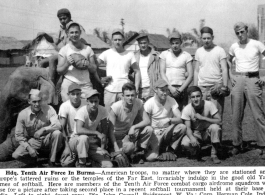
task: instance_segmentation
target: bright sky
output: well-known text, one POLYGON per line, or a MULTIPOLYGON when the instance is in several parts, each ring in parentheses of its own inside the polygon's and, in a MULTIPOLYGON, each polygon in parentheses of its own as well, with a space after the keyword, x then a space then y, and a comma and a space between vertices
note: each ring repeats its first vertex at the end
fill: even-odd
POLYGON ((137 31, 144 29, 150 33, 154 33, 167 35, 166 30, 168 28, 173 29, 174 27, 181 32, 190 32, 193 27, 198 29, 200 19, 206 19, 206 26, 213 28, 215 36, 215 43, 225 43, 229 44, 236 40, 233 30, 233 26, 236 22, 241 21, 257 25, 257 6, 261 4, 265 4, 265 0, 77 0, 0 0, 0 36, 11 36, 21 40, 26 40, 33 39, 39 31, 50 32, 58 32, 59 28, 59 22, 56 15, 59 8, 68 8, 71 12, 73 20, 81 24, 85 28, 86 32, 92 34, 94 28, 98 27, 109 32, 114 28, 120 27, 120 21, 123 17, 125 24, 125 32, 130 30, 137 31))

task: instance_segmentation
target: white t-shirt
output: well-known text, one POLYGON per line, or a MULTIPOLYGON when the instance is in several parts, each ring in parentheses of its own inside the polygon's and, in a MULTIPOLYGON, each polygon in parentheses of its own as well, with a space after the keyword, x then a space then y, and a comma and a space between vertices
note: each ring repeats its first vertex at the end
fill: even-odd
MULTIPOLYGON (((95 120, 93 121, 90 120, 88 111, 87 110, 87 106, 84 106, 78 110, 75 117, 75 121, 80 120, 83 122, 84 122, 84 128, 88 129, 92 131, 96 131, 99 124, 101 120, 106 119, 108 115, 107 111, 104 107, 99 105, 98 108, 98 114, 95 120)), ((73 135, 77 134, 76 133, 76 124, 75 126, 73 135)))
POLYGON ((117 51, 112 48, 105 51, 99 55, 99 59, 103 61, 106 65, 106 75, 108 76, 112 76, 112 80, 105 89, 111 92, 122 92, 122 86, 129 81, 128 75, 130 66, 134 63, 136 62, 136 60, 133 52, 127 51, 121 52, 123 53, 118 53, 117 51))
POLYGON ((150 54, 146 56, 144 56, 140 55, 139 64, 139 66, 141 74, 141 88, 148 87, 150 86, 150 80, 148 74, 148 65, 150 57, 151 54, 150 54))
POLYGON ((220 46, 215 46, 215 47, 209 50, 207 50, 203 47, 198 48, 195 54, 195 60, 199 62, 199 66, 198 83, 199 86, 209 86, 214 85, 217 83, 223 83, 222 75, 222 71, 221 64, 220 65, 221 60, 226 59, 227 56, 223 48, 219 47, 220 46))
POLYGON ((167 50, 162 52, 159 57, 166 62, 166 75, 171 85, 181 85, 185 82, 186 78, 185 75, 187 68, 186 69, 187 64, 193 60, 192 56, 188 53, 184 51, 181 52, 177 58, 170 48, 167 50))
POLYGON ((76 108, 71 104, 70 100, 67 100, 67 101, 61 104, 58 115, 61 117, 66 118, 67 120, 67 131, 69 136, 71 136, 74 130, 75 122, 74 120, 77 112, 84 104, 81 103, 79 107, 77 108, 76 108))
MULTIPOLYGON (((69 65, 67 73, 63 76, 69 80, 78 84, 89 84, 92 88, 92 84, 90 78, 90 74, 88 70, 82 70, 76 69, 73 65, 69 65)), ((88 46, 86 44, 82 50, 76 50, 72 49, 69 43, 68 44, 61 48, 61 49, 58 54, 67 59, 68 56, 74 53, 78 53, 83 55, 88 61, 94 54, 93 50, 88 46)))
POLYGON ((128 132, 134 121, 137 115, 140 114, 141 116, 143 109, 143 104, 141 100, 137 99, 136 98, 132 109, 130 112, 126 112, 125 108, 123 104, 123 100, 121 100, 112 104, 111 108, 114 113, 116 117, 116 123, 114 128, 114 132, 117 136, 117 134, 123 135, 128 134, 128 132))
MULTIPOLYGON (((200 131, 201 130, 205 130, 200 128, 201 126, 203 127, 205 126, 201 123, 204 121, 198 120, 195 117, 196 112, 191 103, 190 103, 183 109, 181 118, 184 120, 191 121, 191 128, 192 130, 196 130, 200 131)), ((206 117, 211 118, 218 112, 218 110, 214 104, 214 103, 210 101, 204 100, 205 102, 203 113, 201 115, 206 117)))
MULTIPOLYGON (((159 128, 158 127, 157 125, 159 121, 163 119, 170 118, 174 117, 173 110, 178 109, 178 104, 176 101, 176 100, 169 96, 167 96, 167 99, 164 105, 162 105, 155 100, 155 97, 150 98, 144 105, 144 109, 151 117, 151 126, 155 129, 159 128)), ((164 128, 168 127, 169 125, 170 124, 166 124, 164 128)))
POLYGON ((249 42, 246 44, 234 43, 230 48, 229 53, 230 55, 235 57, 236 68, 236 72, 254 72, 259 71, 259 66, 260 54, 264 52, 265 48, 264 44, 259 41, 253 40, 254 39, 249 39, 249 42))

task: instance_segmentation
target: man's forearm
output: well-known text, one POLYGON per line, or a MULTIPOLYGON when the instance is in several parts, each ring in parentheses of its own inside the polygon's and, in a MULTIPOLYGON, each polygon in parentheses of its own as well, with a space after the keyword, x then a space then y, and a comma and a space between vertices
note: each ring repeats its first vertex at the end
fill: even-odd
POLYGON ((171 124, 181 124, 182 123, 182 119, 180 118, 170 118, 171 124))
POLYGON ((140 85, 141 77, 140 71, 137 71, 135 75, 135 83, 136 91, 140 91, 139 90, 140 85))
POLYGON ((222 123, 223 122, 219 119, 204 117, 203 116, 202 120, 209 122, 209 123, 221 125, 222 123))

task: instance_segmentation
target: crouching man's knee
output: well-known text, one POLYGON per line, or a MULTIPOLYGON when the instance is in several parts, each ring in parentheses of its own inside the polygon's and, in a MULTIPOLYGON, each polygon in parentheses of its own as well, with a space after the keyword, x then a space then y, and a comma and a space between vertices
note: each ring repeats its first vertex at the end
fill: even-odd
POLYGON ((134 152, 135 148, 135 144, 132 142, 123 142, 122 150, 125 154, 130 155, 134 152))
POLYGON ((213 124, 209 126, 208 130, 210 131, 211 137, 211 142, 214 143, 219 143, 221 139, 221 128, 220 126, 216 124, 213 124))
POLYGON ((113 166, 112 162, 110 161, 105 161, 103 162, 102 163, 101 168, 112 168, 113 166))

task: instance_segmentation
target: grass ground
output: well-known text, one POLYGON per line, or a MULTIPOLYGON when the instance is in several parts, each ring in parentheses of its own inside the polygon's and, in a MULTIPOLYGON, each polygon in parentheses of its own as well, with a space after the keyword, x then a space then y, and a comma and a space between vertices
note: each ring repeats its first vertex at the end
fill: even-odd
MULTIPOLYGON (((226 98, 224 111, 223 132, 224 158, 221 164, 217 166, 265 166, 265 161, 260 158, 259 151, 252 142, 256 140, 256 136, 255 132, 256 126, 254 123, 252 115, 248 105, 245 110, 245 116, 243 122, 243 138, 245 142, 246 148, 245 152, 234 157, 228 157, 227 154, 228 149, 231 147, 232 139, 231 118, 232 120, 231 104, 230 100, 230 96, 226 98)), ((195 166, 213 166, 213 165, 209 156, 210 154, 210 148, 206 148, 203 152, 203 161, 198 162, 197 160, 191 160, 184 157, 180 156, 176 162, 155 162, 142 164, 133 165, 139 167, 175 167, 182 166, 186 167, 195 166)), ((2 89, 6 82, 9 76, 16 68, 0 68, 0 90, 2 89)), ((16 161, 9 161, 7 162, 0 162, 0 168, 12 168, 24 166, 16 161)), ((261 75, 265 75, 265 71, 261 71, 261 75)), ((265 102, 265 96, 263 93, 263 98, 265 102)))

